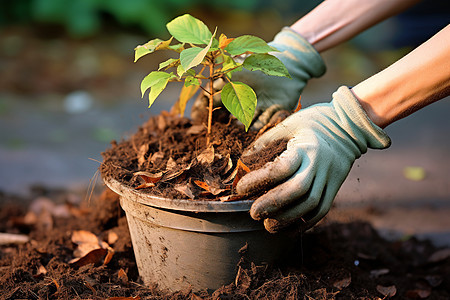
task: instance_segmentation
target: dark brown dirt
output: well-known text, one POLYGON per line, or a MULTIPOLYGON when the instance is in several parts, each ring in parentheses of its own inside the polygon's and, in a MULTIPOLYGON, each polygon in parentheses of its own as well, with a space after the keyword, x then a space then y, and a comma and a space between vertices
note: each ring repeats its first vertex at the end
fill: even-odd
POLYGON ((210 293, 205 291, 194 293, 188 290, 167 294, 158 290, 157 286, 144 287, 139 279, 124 213, 119 207, 117 195, 106 189, 102 194, 93 198, 88 206, 72 207, 72 215, 65 217, 53 217, 53 226, 43 226, 43 218, 32 224, 24 225, 23 219, 28 209, 14 198, 3 194, 0 209, 0 232, 26 233, 32 241, 22 245, 0 246, 0 299, 109 299, 113 297, 130 297, 126 299, 384 299, 383 293, 396 293, 391 299, 450 299, 450 256, 439 254, 439 250, 427 242, 421 242, 413 238, 392 242, 382 239, 368 223, 355 221, 348 223, 324 222, 312 231, 303 234, 292 240, 294 247, 278 264, 271 266, 257 266, 244 260, 237 267, 239 275, 234 282, 210 293), (109 232, 116 232, 118 239, 112 246, 115 252, 110 262, 105 265, 99 262, 78 267, 70 264, 75 246, 71 240, 72 231, 81 229, 88 230, 105 240, 109 232), (47 271, 41 274, 37 271, 43 268, 47 271))
MULTIPOLYGON (((142 184, 142 176, 136 176, 135 172, 147 172, 151 174, 158 174, 155 185, 144 189, 150 193, 167 197, 180 198, 187 198, 186 193, 179 192, 180 185, 189 190, 192 199, 216 199, 233 194, 233 175, 242 153, 252 142, 258 133, 253 131, 245 132, 244 127, 233 120, 225 119, 228 123, 215 122, 212 129, 211 144, 214 150, 205 156, 206 144, 206 127, 200 124, 193 124, 189 119, 162 113, 161 115, 151 118, 139 128, 137 132, 127 140, 112 143, 112 147, 102 154, 104 159, 101 169, 102 177, 112 177, 130 186, 137 187, 142 184), (210 193, 199 186, 198 182, 205 183, 214 190, 210 193)), ((259 154, 257 158, 252 158, 245 161, 250 170, 256 169, 273 159, 286 148, 286 141, 280 143, 276 143, 277 147, 268 147, 269 151, 259 154)))

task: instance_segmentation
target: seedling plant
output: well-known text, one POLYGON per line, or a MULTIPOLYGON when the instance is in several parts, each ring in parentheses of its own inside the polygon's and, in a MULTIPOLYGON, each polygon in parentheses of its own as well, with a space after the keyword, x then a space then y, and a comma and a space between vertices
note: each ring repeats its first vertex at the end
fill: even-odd
POLYGON ((286 68, 280 60, 269 53, 279 51, 260 38, 252 35, 245 35, 234 38, 229 38, 223 33, 217 38, 217 26, 213 34, 204 23, 188 14, 184 14, 169 22, 166 26, 171 36, 168 40, 154 39, 135 48, 135 62, 142 57, 159 50, 169 50, 177 53, 177 58, 171 58, 159 64, 159 69, 148 74, 141 82, 141 91, 143 98, 148 90, 149 109, 160 94, 166 87, 169 82, 179 81, 184 82, 178 101, 175 105, 176 111, 183 115, 187 103, 201 88, 208 96, 207 146, 209 145, 212 125, 214 95, 219 94, 224 107, 242 123, 243 123, 247 132, 251 124, 256 109, 257 99, 255 91, 245 83, 234 80, 232 74, 245 69, 249 71, 261 71, 267 75, 291 78, 286 68), (220 78, 226 82, 221 90, 214 91, 213 83, 220 78), (175 38, 179 43, 173 43, 175 38))

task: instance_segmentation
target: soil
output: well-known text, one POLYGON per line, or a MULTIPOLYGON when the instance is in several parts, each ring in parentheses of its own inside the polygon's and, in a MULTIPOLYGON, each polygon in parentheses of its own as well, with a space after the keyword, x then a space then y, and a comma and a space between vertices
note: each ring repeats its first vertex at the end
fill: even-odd
MULTIPOLYGON (((235 183, 249 170, 255 170, 274 158, 286 149, 287 141, 276 141, 262 153, 246 159, 241 158, 243 152, 261 132, 253 131, 245 132, 243 125, 238 123, 233 119, 221 117, 219 121, 213 123, 210 145, 206 145, 206 127, 202 124, 194 123, 189 119, 163 112, 159 115, 151 118, 139 128, 137 132, 128 139, 120 142, 112 141, 112 147, 102 154, 104 159, 100 169, 103 177, 111 177, 127 185, 137 188, 143 188, 146 192, 161 196, 179 199, 206 199, 211 200, 240 199, 234 192, 235 183)), ((253 199, 261 194, 253 194, 253 199)))
POLYGON ((412 237, 397 241, 388 241, 380 237, 370 224, 358 221, 336 223, 328 219, 311 231, 305 233, 292 240, 294 250, 286 254, 283 260, 274 265, 255 265, 243 259, 236 268, 238 274, 235 281, 214 291, 193 292, 189 290, 167 293, 159 290, 157 285, 145 288, 139 278, 124 213, 120 208, 117 195, 106 188, 100 195, 94 195, 88 206, 86 201, 79 205, 69 204, 69 196, 60 191, 57 198, 48 193, 43 196, 68 207, 70 211, 64 217, 61 213, 46 217, 42 210, 39 218, 32 223, 29 219, 30 212, 43 197, 37 197, 32 201, 29 209, 19 204, 25 200, 2 194, 0 213, 0 232, 28 235, 30 241, 22 245, 0 245, 0 299, 381 299, 385 298, 400 299, 450 299, 450 255, 448 249, 438 249, 426 241, 419 241, 412 237), (89 262, 78 264, 71 263, 76 247, 71 238, 74 230, 87 230, 97 235, 100 240, 109 241, 109 233, 116 233, 118 240, 109 242, 114 252, 109 262, 104 261, 105 253, 89 262))

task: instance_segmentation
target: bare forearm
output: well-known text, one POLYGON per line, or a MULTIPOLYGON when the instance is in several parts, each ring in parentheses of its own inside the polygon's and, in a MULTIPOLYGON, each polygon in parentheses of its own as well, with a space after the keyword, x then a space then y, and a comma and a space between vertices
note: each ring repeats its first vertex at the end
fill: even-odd
POLYGON ((357 98, 358 98, 369 117, 374 123, 383 128, 399 119, 407 116, 425 106, 450 95, 450 25, 448 25, 429 40, 386 69, 365 80, 351 89, 357 98))
POLYGON ((301 35, 316 48, 318 52, 322 52, 335 46, 355 36, 366 29, 386 19, 403 11, 421 0, 328 0, 323 2, 310 12, 290 27, 301 35))

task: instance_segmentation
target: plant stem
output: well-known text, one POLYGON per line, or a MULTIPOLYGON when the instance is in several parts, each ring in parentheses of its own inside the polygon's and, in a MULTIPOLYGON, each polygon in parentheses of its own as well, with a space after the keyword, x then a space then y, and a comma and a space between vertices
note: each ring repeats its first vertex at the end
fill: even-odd
POLYGON ((209 99, 208 116, 207 135, 206 143, 206 147, 208 147, 210 143, 210 139, 212 123, 213 104, 214 100, 214 91, 213 86, 214 80, 212 75, 214 70, 214 63, 209 64, 210 72, 210 88, 209 99))

